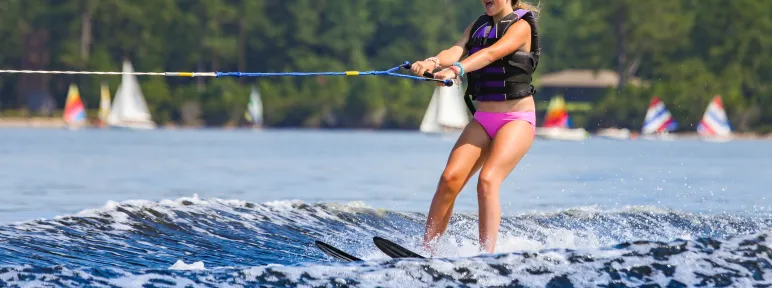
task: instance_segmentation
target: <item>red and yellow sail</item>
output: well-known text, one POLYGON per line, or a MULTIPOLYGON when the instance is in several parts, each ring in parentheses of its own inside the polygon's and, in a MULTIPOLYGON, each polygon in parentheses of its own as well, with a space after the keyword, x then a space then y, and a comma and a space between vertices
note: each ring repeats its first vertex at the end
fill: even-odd
POLYGON ((550 100, 545 117, 544 127, 551 127, 570 128, 570 118, 566 107, 565 102, 562 96, 555 96, 550 100))
POLYGON ((71 84, 69 88, 65 106, 63 116, 65 122, 71 125, 77 125, 85 123, 86 119, 86 112, 77 87, 75 84, 71 84))

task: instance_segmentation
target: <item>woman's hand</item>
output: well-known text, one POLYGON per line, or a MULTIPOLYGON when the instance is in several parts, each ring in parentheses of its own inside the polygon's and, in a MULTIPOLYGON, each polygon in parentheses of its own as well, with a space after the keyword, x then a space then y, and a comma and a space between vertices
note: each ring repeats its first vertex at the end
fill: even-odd
MULTIPOLYGON (((452 80, 456 78, 457 78, 457 72, 453 69, 448 68, 434 74, 434 78, 436 79, 445 80, 451 79, 452 80)), ((437 82, 437 86, 444 86, 444 83, 440 82, 437 82)))
MULTIPOLYGON (((434 79, 439 79, 444 81, 449 79, 454 81, 457 80, 459 71, 451 66, 450 68, 443 69, 442 71, 435 73, 434 74, 434 79)), ((441 82, 437 82, 437 86, 445 86, 445 83, 441 82)))
POLYGON ((413 63, 411 66, 410 70, 417 76, 423 76, 424 72, 433 72, 436 63, 428 60, 424 60, 422 61, 418 61, 413 63))

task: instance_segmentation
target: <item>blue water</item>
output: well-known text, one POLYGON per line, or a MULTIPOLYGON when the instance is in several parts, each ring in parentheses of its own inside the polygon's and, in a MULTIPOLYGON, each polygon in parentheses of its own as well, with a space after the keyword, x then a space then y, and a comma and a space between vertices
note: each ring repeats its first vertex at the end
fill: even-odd
POLYGON ((109 287, 210 285, 243 286, 414 286, 418 285, 559 287, 607 285, 618 287, 648 285, 683 287, 703 284, 721 286, 772 285, 770 242, 766 239, 771 226, 769 178, 772 173, 772 142, 754 141, 711 143, 696 141, 620 141, 593 139, 582 142, 536 141, 528 154, 504 184, 501 193, 503 219, 496 255, 481 255, 477 248, 476 179, 471 180, 456 202, 455 215, 441 245, 440 258, 428 260, 393 260, 374 249, 371 236, 382 236, 418 251, 425 214, 454 139, 404 132, 269 130, 259 132, 235 130, 83 131, 2 129, 0 145, 0 258, 0 286, 79 286, 88 285, 109 287), (318 238, 368 260, 363 263, 341 263, 320 253, 311 243, 318 238), (204 270, 179 270, 176 261, 204 264, 204 270))

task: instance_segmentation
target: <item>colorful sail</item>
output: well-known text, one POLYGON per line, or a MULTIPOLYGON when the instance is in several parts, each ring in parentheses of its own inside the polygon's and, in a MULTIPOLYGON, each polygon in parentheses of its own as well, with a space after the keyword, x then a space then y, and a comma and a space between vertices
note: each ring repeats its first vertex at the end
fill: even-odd
POLYGON ((86 119, 86 113, 85 108, 81 100, 77 86, 75 84, 71 84, 69 88, 64 109, 63 118, 65 122, 69 125, 79 125, 85 123, 86 119))
POLYGON ((707 107, 702 119, 697 128, 697 132, 701 135, 706 136, 726 136, 731 134, 731 126, 729 122, 721 100, 720 96, 714 96, 714 97, 707 107))
POLYGON ((547 111, 545 116, 544 127, 552 127, 571 128, 571 121, 566 108, 565 102, 562 96, 556 96, 551 99, 548 106, 547 111))
POLYGON ((666 107, 664 103, 658 97, 654 97, 651 101, 645 116, 644 123, 642 129, 642 134, 649 134, 673 131, 678 127, 677 122, 673 119, 672 115, 666 107))

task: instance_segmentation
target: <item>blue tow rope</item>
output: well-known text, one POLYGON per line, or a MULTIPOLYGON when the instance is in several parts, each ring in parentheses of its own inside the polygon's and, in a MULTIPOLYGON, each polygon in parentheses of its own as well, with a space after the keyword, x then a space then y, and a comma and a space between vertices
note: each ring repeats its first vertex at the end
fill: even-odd
POLYGON ((453 86, 453 80, 446 80, 434 79, 432 74, 428 72, 424 73, 424 77, 395 73, 399 68, 410 69, 411 64, 407 60, 403 64, 387 70, 379 71, 363 71, 327 72, 278 72, 266 73, 244 72, 215 72, 217 77, 225 77, 229 76, 236 77, 261 77, 284 76, 359 76, 382 75, 398 77, 426 81, 430 81, 441 82, 445 84, 445 86, 453 86))

